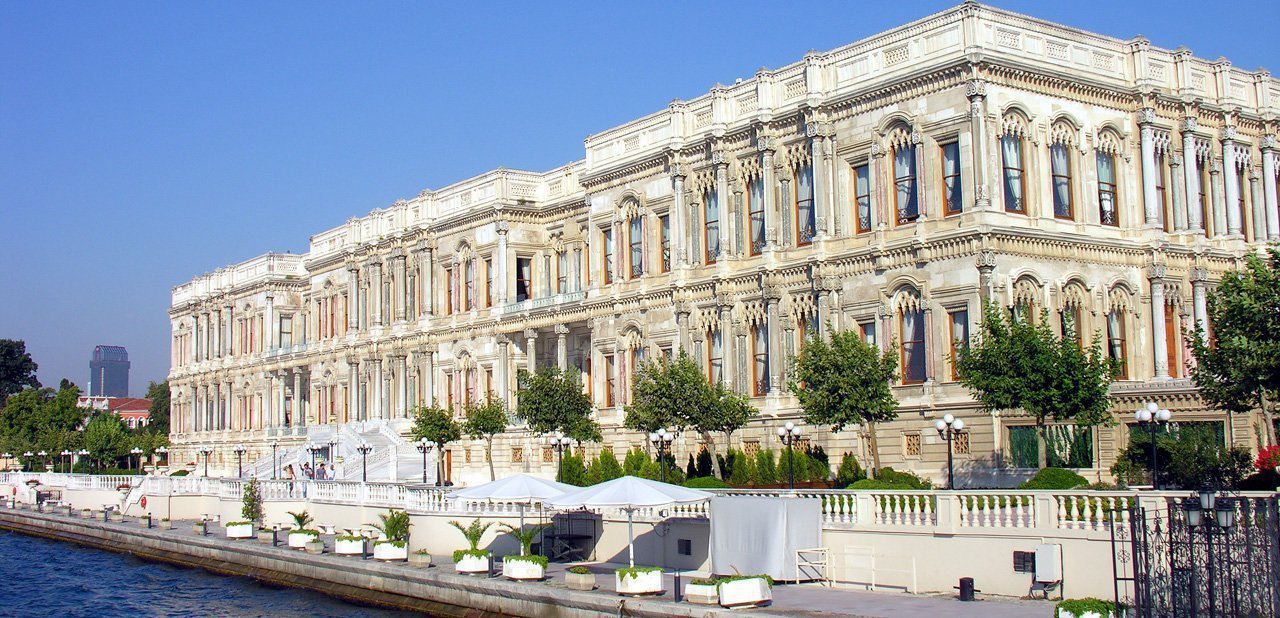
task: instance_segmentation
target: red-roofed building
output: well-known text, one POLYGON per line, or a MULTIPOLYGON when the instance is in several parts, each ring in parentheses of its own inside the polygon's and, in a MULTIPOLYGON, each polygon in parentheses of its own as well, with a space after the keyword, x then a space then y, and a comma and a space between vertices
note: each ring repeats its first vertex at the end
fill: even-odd
POLYGON ((148 426, 150 419, 149 411, 152 401, 145 398, 115 397, 95 397, 81 396, 78 400, 78 406, 100 412, 111 412, 117 415, 130 429, 148 426))

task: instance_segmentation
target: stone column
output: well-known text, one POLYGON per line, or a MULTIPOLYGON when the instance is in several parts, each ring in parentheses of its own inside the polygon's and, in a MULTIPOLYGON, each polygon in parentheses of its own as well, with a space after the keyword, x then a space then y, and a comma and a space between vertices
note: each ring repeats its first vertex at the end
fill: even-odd
POLYGON ((764 221, 766 240, 765 251, 772 251, 778 248, 777 236, 778 232, 778 215, 776 211, 777 205, 773 159, 774 146, 772 137, 764 135, 758 135, 756 141, 757 150, 761 158, 764 210, 764 221))
POLYGON ((394 409, 392 405, 392 397, 393 393, 392 389, 394 369, 394 363, 390 363, 382 376, 382 380, 379 386, 379 397, 381 401, 378 418, 386 419, 391 418, 394 413, 394 409))
POLYGON ((382 272, 382 266, 380 262, 376 261, 370 261, 368 265, 370 275, 369 282, 369 293, 373 295, 371 304, 372 308, 372 320, 371 325, 380 327, 383 323, 384 308, 383 304, 384 300, 382 272))
POLYGON ((345 268, 348 272, 347 289, 347 295, 348 301, 346 309, 347 313, 346 317, 348 330, 355 331, 359 328, 359 298, 360 294, 359 289, 360 269, 358 265, 353 263, 348 263, 345 268))
POLYGON ((276 424, 277 427, 286 427, 285 416, 287 408, 288 387, 287 374, 283 369, 278 377, 278 401, 276 424))
POLYGON ((573 265, 573 276, 571 285, 573 292, 580 292, 583 288, 583 278, 582 267, 583 263, 582 256, 582 246, 578 244, 573 247, 574 256, 573 265))
POLYGON ((719 314, 719 324, 721 344, 722 372, 723 382, 735 391, 737 362, 736 347, 736 333, 733 327, 732 312, 733 299, 729 294, 721 293, 717 299, 719 314))
POLYGON ((678 340, 677 344, 679 348, 688 352, 692 355, 693 351, 691 348, 692 344, 690 337, 690 315, 692 310, 691 305, 688 301, 677 301, 675 307, 678 330, 678 340))
POLYGON ((397 386, 396 405, 396 418, 407 418, 408 385, 407 374, 406 354, 399 354, 393 357, 396 367, 396 376, 398 380, 397 386))
POLYGON ((210 312, 211 320, 211 337, 212 341, 211 352, 211 358, 218 359, 222 357, 223 332, 223 316, 220 309, 215 309, 210 312))
POLYGON ((672 258, 673 266, 677 268, 688 267, 688 257, 685 220, 686 213, 685 196, 685 183, 686 175, 683 164, 674 163, 669 167, 673 185, 673 203, 669 214, 672 258))
POLYGON ((348 422, 354 419, 358 416, 359 402, 359 359, 353 355, 348 355, 345 360, 348 366, 348 411, 346 419, 348 422))
POLYGON ((1221 133, 1223 154, 1223 167, 1226 175, 1224 179, 1225 206, 1228 234, 1233 237, 1242 235, 1242 214, 1240 210, 1239 193, 1239 172, 1234 141, 1236 134, 1236 129, 1233 125, 1224 126, 1221 133))
POLYGON ((526 353, 526 371, 532 374, 536 372, 536 347, 537 331, 533 329, 525 329, 523 333, 526 340, 525 355, 526 353))
POLYGON ((1207 337, 1207 295, 1208 273, 1207 269, 1203 267, 1194 267, 1189 271, 1193 290, 1193 318, 1195 327, 1203 336, 1207 337))
POLYGON ((974 189, 975 199, 975 209, 980 210, 990 208, 990 192, 987 179, 986 130, 985 124, 986 114, 986 104, 985 82, 980 80, 970 80, 967 85, 966 93, 970 102, 970 125, 974 189))
POLYGON ((1142 184, 1144 207, 1145 223, 1147 227, 1159 227, 1161 210, 1157 190, 1157 175, 1162 173, 1156 165, 1154 137, 1156 114, 1154 108, 1147 107, 1140 110, 1139 115, 1142 176, 1142 184))
POLYGON ((764 294, 766 305, 767 333, 768 351, 767 355, 770 381, 768 394, 772 396, 780 393, 782 388, 781 379, 781 325, 778 313, 778 307, 781 296, 781 288, 775 283, 770 282, 765 285, 764 294))
POLYGON ((264 316, 264 328, 266 331, 267 350, 275 349, 278 345, 279 326, 275 318, 274 305, 274 296, 271 292, 266 295, 266 304, 264 316))
POLYGON ((392 265, 394 282, 393 298, 394 296, 394 318, 396 322, 402 322, 406 321, 407 293, 406 281, 407 277, 406 257, 401 253, 392 256, 392 265))
POLYGON ((509 283, 507 275, 508 257, 508 243, 509 223, 505 221, 497 221, 495 225, 497 236, 497 253, 494 258, 495 274, 495 285, 497 293, 497 306, 503 306, 507 304, 509 283))
POLYGON ((437 353, 433 347, 427 350, 425 361, 426 365, 424 373, 422 377, 424 381, 424 391, 428 405, 435 405, 434 379, 435 373, 435 360, 437 353))
POLYGON ((1280 206, 1278 206, 1277 189, 1277 166, 1276 162, 1277 150, 1277 136, 1273 134, 1263 136, 1262 146, 1263 180, 1267 239, 1271 241, 1280 240, 1280 206))
POLYGON ((303 413, 302 406, 303 395, 301 381, 302 374, 300 368, 294 368, 292 372, 292 385, 291 400, 292 406, 289 426, 296 426, 301 425, 299 421, 302 417, 303 413))
POLYGON ((369 382, 372 398, 372 406, 370 417, 379 419, 383 418, 383 396, 385 392, 383 382, 382 363, 380 358, 375 357, 370 360, 371 366, 371 373, 369 382))
POLYGON ((984 249, 976 258, 976 266, 979 270, 980 278, 979 284, 981 296, 988 302, 995 302, 995 296, 993 272, 996 265, 996 257, 994 252, 988 249, 984 249))
POLYGON ((1188 227, 1188 201, 1184 193, 1184 183, 1175 181, 1182 176, 1183 155, 1176 153, 1169 153, 1170 163, 1170 176, 1171 182, 1167 190, 1171 191, 1173 209, 1173 230, 1178 231, 1185 231, 1188 227))
POLYGON ((1204 224, 1201 211, 1198 202, 1200 189, 1197 150, 1194 134, 1197 124, 1194 116, 1187 116, 1182 125, 1183 151, 1188 227, 1189 231, 1203 233, 1204 229, 1204 224))
POLYGON ((1228 232, 1228 226, 1226 212, 1226 206, 1224 198, 1224 188, 1222 168, 1222 160, 1212 159, 1207 162, 1209 167, 1211 187, 1205 192, 1210 196, 1209 201, 1214 223, 1214 237, 1226 236, 1228 232))
POLYGON ((1148 277, 1150 281, 1151 325, 1155 379, 1169 379, 1168 354, 1165 327, 1165 309, 1164 280, 1166 268, 1163 264, 1152 264, 1148 269, 1148 277))
POLYGON ((830 154, 826 148, 826 130, 821 123, 810 122, 805 125, 805 134, 808 139, 811 161, 814 217, 815 221, 815 240, 830 238, 829 227, 832 216, 831 201, 828 194, 831 184, 826 175, 830 154))
MULTIPOLYGON (((827 324, 830 319, 830 302, 831 292, 827 288, 825 279, 820 279, 814 282, 817 284, 817 306, 818 312, 816 330, 825 339, 829 339, 830 333, 827 324)), ((800 332, 799 337, 803 337, 804 333, 800 332)))
POLYGON ((498 347, 498 355, 497 366, 495 369, 495 379, 497 382, 497 393, 504 401, 508 401, 509 395, 510 340, 506 334, 500 333, 494 336, 498 347))
POLYGON ((557 338, 556 351, 558 368, 563 371, 568 368, 567 345, 567 337, 569 330, 567 326, 563 324, 557 324, 553 327, 557 338))

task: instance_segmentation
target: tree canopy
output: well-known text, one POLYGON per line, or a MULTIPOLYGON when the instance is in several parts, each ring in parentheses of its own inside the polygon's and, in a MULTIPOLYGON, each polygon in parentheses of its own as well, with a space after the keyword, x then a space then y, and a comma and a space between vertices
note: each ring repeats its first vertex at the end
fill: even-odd
POLYGON ((415 440, 425 439, 429 442, 434 444, 441 450, 445 444, 454 442, 460 439, 462 435, 462 427, 454 420, 452 415, 449 411, 433 406, 417 406, 413 412, 414 420, 410 432, 415 440))
POLYGON ((580 375, 576 369, 561 370, 554 366, 545 366, 532 373, 522 370, 518 375, 520 390, 515 416, 528 424, 530 430, 536 434, 549 434, 560 432, 578 442, 596 442, 602 439, 598 423, 591 418, 592 404, 589 396, 584 393, 580 375))
POLYGON ((481 439, 485 440, 486 458, 489 464, 491 480, 496 480, 496 475, 492 453, 492 446, 493 438, 507 429, 509 422, 505 402, 501 399, 490 393, 486 401, 480 404, 469 404, 466 409, 466 419, 462 426, 463 431, 473 439, 481 439))
POLYGON ((25 342, 21 340, 0 339, 0 406, 11 395, 19 392, 25 388, 39 389, 41 385, 37 377, 38 366, 26 350, 25 342))
POLYGON ((1230 413, 1244 413, 1256 407, 1261 409, 1266 419, 1264 434, 1267 445, 1277 445, 1273 410, 1280 384, 1280 250, 1272 246, 1265 260, 1254 255, 1245 256, 1244 270, 1225 274, 1215 290, 1207 296, 1207 318, 1214 340, 1208 341, 1198 329, 1192 329, 1192 348, 1196 363, 1190 374, 1204 400, 1230 413))
POLYGON ((799 356, 793 360, 794 367, 789 387, 799 401, 807 422, 820 425, 830 425, 834 432, 851 425, 862 425, 868 430, 875 469, 880 469, 878 444, 875 423, 890 421, 897 417, 898 402, 893 395, 891 385, 896 376, 898 360, 896 354, 889 351, 882 352, 873 344, 866 342, 857 330, 834 332, 829 341, 816 337, 806 342, 799 356))
POLYGON ((149 422, 146 428, 150 433, 168 435, 170 427, 170 389, 169 384, 166 380, 159 383, 151 382, 148 386, 145 397, 152 401, 149 411, 149 422))

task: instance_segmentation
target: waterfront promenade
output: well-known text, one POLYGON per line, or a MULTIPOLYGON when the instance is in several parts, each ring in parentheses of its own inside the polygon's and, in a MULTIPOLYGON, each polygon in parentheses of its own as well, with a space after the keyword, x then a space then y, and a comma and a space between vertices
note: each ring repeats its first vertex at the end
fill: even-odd
MULTIPOLYGON (((207 568, 217 572, 253 577, 276 584, 306 588, 361 602, 425 612, 440 616, 617 616, 719 616, 731 614, 729 610, 675 601, 675 574, 667 574, 665 591, 660 597, 622 598, 614 593, 610 565, 592 564, 599 587, 593 592, 570 591, 561 583, 563 570, 572 565, 551 563, 545 582, 512 582, 497 578, 454 574, 447 556, 435 557, 436 566, 425 568, 402 563, 385 563, 331 554, 313 555, 252 540, 236 541, 225 539, 222 527, 210 524, 208 536, 195 533, 189 524, 169 530, 147 528, 135 517, 126 522, 102 521, 9 506, 0 510, 0 527, 28 534, 70 541, 110 550, 129 552, 145 558, 207 568)), ((813 584, 775 586, 773 605, 748 611, 753 614, 773 616, 940 616, 1052 616, 1052 602, 1002 599, 963 603, 952 598, 832 589, 813 584)), ((327 553, 333 549, 332 535, 324 535, 327 553)), ((681 576, 681 584, 686 586, 693 572, 681 576)))

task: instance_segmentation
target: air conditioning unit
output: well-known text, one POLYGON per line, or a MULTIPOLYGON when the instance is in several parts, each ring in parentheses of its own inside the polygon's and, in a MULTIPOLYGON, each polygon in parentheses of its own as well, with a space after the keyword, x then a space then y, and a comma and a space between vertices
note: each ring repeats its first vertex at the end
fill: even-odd
POLYGON ((1062 546, 1058 544, 1041 544, 1036 547, 1035 554, 1035 578, 1038 583, 1056 583, 1062 581, 1062 546))

